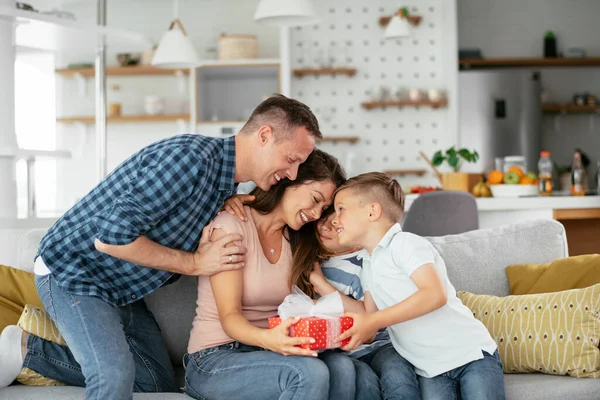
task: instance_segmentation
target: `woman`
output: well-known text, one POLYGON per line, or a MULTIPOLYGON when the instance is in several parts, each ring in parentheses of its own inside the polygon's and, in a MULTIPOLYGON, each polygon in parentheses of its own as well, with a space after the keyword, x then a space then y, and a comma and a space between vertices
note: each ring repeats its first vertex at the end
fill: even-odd
POLYGON ((300 167, 296 181, 283 180, 268 192, 256 189, 251 193, 256 198, 245 206, 246 223, 224 211, 215 219, 210 240, 215 241, 228 234, 239 233, 244 237, 242 244, 247 250, 245 265, 243 269, 218 273, 210 277, 200 277, 198 284, 198 306, 184 363, 186 367, 186 394, 199 399, 297 398, 302 399, 354 399, 356 375, 352 361, 344 354, 336 352, 316 352, 295 347, 300 344, 313 342, 312 338, 293 338, 288 336, 288 329, 295 321, 291 318, 272 330, 268 329, 268 318, 277 315, 277 308, 289 293, 292 285, 296 285, 309 294, 314 294, 309 280, 313 261, 318 256, 319 246, 314 231, 314 223, 331 203, 334 190, 344 179, 344 173, 335 158, 316 149, 300 167))

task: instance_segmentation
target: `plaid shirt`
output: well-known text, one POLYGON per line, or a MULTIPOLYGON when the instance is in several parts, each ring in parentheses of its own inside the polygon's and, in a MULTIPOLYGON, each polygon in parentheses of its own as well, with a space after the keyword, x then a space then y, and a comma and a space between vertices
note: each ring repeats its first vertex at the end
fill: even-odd
POLYGON ((94 244, 95 237, 105 244, 118 245, 129 244, 142 235, 166 247, 191 252, 197 249, 203 228, 216 214, 226 198, 234 194, 237 186, 234 182, 235 154, 234 137, 223 139, 187 134, 161 140, 139 151, 121 164, 52 226, 42 240, 38 252, 59 284, 65 291, 74 294, 95 296, 115 305, 122 306, 140 299, 167 283, 175 281, 180 276, 166 271, 145 267, 113 257, 96 250, 94 244))

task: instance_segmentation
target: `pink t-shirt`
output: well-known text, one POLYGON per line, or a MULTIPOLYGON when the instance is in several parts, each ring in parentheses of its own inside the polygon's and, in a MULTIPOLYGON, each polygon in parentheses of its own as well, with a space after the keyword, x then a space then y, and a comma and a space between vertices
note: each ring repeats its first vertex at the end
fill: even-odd
MULTIPOLYGON (((242 314, 254 325, 261 328, 268 329, 268 318, 276 316, 278 307, 290 292, 288 282, 291 271, 292 254, 289 242, 284 238, 282 244, 281 255, 277 263, 271 264, 264 255, 259 239, 256 225, 249 207, 244 207, 249 221, 244 222, 226 212, 219 214, 214 221, 211 230, 218 228, 228 233, 240 233, 243 237, 242 244, 247 250, 243 276, 242 314)), ((235 341, 224 332, 220 321, 218 312, 209 277, 202 276, 198 278, 198 294, 197 307, 188 346, 188 353, 193 353, 204 349, 235 341)))

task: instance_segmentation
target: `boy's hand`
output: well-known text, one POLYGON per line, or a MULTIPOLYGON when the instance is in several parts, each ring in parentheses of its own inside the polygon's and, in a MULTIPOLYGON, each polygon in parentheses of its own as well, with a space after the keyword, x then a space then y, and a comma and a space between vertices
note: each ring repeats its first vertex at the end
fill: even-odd
POLYGON ((345 316, 353 318, 354 322, 352 327, 335 339, 335 342, 340 342, 350 337, 350 342, 341 349, 346 351, 355 349, 360 345, 370 340, 377 332, 377 328, 374 323, 373 314, 365 313, 360 313, 362 314, 348 312, 343 315, 345 316))
POLYGON ((247 216, 244 209, 244 202, 254 200, 255 196, 243 194, 237 194, 232 196, 225 200, 222 210, 226 211, 230 214, 239 217, 243 221, 247 221, 247 216))
POLYGON ((336 291, 335 287, 332 286, 326 279, 318 262, 314 262, 314 266, 309 278, 310 282, 313 286, 315 292, 321 296, 325 296, 332 293, 336 291))

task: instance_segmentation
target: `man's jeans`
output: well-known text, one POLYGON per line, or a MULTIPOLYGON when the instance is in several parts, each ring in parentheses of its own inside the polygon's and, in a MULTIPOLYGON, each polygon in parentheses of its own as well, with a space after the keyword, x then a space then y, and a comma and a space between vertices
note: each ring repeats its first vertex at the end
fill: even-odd
POLYGON ((505 400, 505 395, 503 370, 498 351, 491 355, 484 351, 483 352, 484 357, 432 378, 419 377, 419 384, 421 388, 423 400, 451 400, 460 398, 463 400, 476 400, 480 399, 493 400, 505 400))
POLYGON ((111 305, 95 297, 89 296, 72 295, 62 290, 51 275, 35 277, 37 290, 47 310, 69 347, 63 347, 29 334, 24 366, 45 376, 75 386, 86 386, 86 399, 131 399, 133 391, 140 392, 174 392, 178 391, 172 366, 158 326, 143 300, 121 307, 111 305))
POLYGON ((355 399, 356 378, 354 363, 348 356, 340 352, 324 352, 317 358, 301 356, 286 356, 256 347, 235 342, 202 350, 184 357, 184 363, 186 367, 186 393, 199 400, 208 399, 244 400, 249 399, 308 399, 315 400, 340 399, 355 399))

